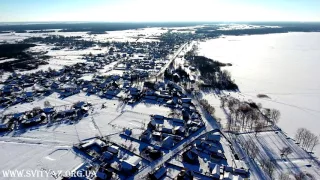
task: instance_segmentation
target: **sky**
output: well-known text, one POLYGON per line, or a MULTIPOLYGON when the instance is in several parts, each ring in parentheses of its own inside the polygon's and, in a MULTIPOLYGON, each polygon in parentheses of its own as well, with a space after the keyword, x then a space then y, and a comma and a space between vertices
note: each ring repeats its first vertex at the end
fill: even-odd
POLYGON ((0 22, 27 22, 70 21, 92 21, 115 22, 152 22, 195 21, 221 21, 225 22, 244 21, 320 21, 320 0, 0 0, 0 22))

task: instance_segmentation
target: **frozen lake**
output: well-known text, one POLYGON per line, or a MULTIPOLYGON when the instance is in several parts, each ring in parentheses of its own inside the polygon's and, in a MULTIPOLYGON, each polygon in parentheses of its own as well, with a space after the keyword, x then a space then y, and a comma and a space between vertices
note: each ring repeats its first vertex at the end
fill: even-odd
MULTIPOLYGON (((319 134, 320 120, 320 56, 320 33, 288 33, 284 34, 257 35, 247 36, 229 36, 222 38, 209 40, 199 44, 199 55, 203 55, 221 62, 229 62, 234 65, 228 68, 239 87, 241 92, 239 96, 247 99, 251 99, 256 102, 261 102, 264 107, 279 109, 281 112, 281 118, 278 125, 293 138, 297 128, 304 127, 310 130, 315 134, 319 134), (268 95, 271 99, 260 99, 255 96, 260 93, 268 95)), ((317 148, 317 155, 320 156, 320 145, 317 148)))

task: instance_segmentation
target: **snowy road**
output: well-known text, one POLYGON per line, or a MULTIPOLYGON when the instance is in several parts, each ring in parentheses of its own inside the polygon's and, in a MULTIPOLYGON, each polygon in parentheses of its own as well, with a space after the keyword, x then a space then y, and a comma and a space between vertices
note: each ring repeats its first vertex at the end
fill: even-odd
POLYGON ((177 154, 183 150, 188 147, 188 145, 198 138, 200 136, 206 133, 205 128, 206 127, 203 127, 196 132, 179 143, 176 147, 161 158, 155 161, 151 162, 151 164, 144 169, 142 170, 133 177, 127 179, 133 179, 138 180, 142 179, 148 175, 148 174, 169 160, 177 154))
POLYGON ((164 73, 165 71, 170 65, 179 55, 184 48, 185 48, 188 43, 186 43, 182 45, 177 51, 166 65, 161 69, 157 75, 157 77, 161 77, 164 73))

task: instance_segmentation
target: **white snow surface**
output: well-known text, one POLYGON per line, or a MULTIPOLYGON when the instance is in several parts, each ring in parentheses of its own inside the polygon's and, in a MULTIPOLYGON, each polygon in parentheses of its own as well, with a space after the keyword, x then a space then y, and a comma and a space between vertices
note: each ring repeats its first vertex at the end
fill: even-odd
MULTIPOLYGON (((318 135, 320 123, 319 119, 320 115, 320 81, 316 78, 320 75, 318 69, 320 62, 320 33, 286 33, 284 34, 256 35, 248 36, 228 36, 216 39, 209 40, 205 42, 200 42, 199 49, 199 54, 204 55, 215 60, 226 63, 232 63, 233 66, 224 68, 230 71, 236 83, 239 87, 241 93, 233 93, 234 96, 247 100, 250 99, 258 103, 262 103, 263 107, 270 108, 274 108, 280 110, 281 116, 278 126, 292 137, 298 128, 304 127, 318 135), (267 94, 272 99, 261 99, 257 98, 257 94, 267 94)), ((217 100, 212 94, 205 97, 215 106, 219 105, 217 100)), ((319 158, 320 155, 320 149, 318 146, 316 154, 319 158)), ((220 114, 216 116, 220 118, 220 114)))

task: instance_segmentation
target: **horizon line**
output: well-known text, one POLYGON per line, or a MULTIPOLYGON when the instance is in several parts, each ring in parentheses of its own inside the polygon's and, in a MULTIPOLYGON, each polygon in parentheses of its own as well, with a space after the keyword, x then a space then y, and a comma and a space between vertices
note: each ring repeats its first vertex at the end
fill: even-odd
POLYGON ((291 20, 283 21, 271 20, 265 21, 267 20, 257 21, 248 21, 242 20, 244 21, 0 21, 0 24, 4 24, 6 23, 10 24, 19 23, 31 23, 35 24, 40 23, 38 24, 55 23, 320 23, 320 21, 289 21, 291 20))

